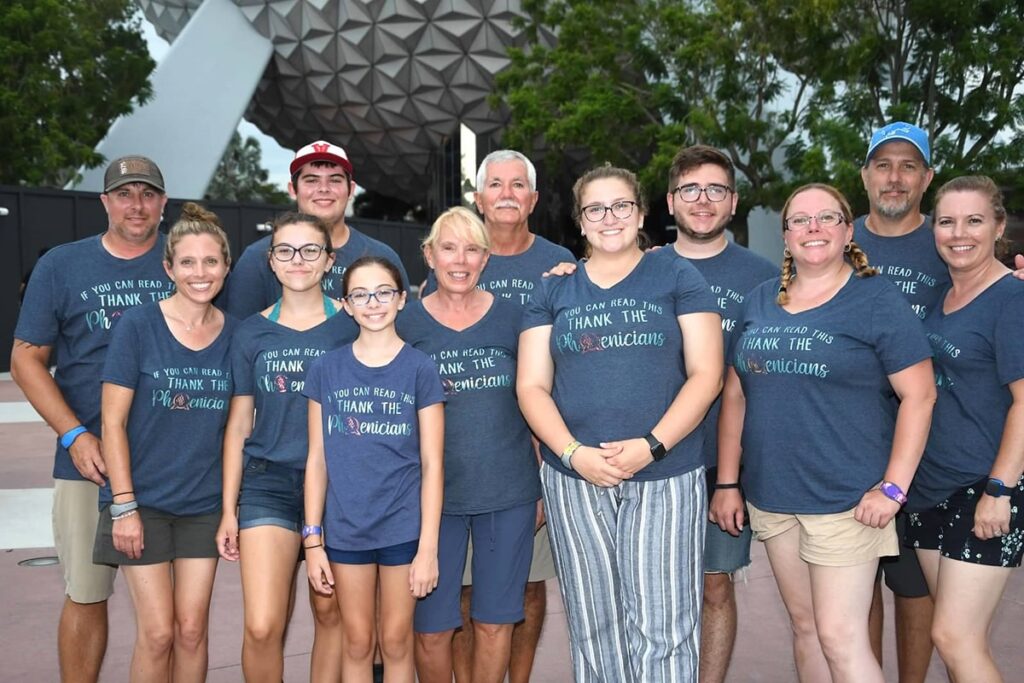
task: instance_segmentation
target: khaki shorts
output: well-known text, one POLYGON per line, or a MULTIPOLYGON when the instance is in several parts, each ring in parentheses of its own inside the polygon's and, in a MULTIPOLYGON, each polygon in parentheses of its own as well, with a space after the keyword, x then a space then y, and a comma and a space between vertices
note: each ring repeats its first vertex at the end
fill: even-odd
MULTIPOLYGON (((544 581, 555 578, 556 574, 549 536, 546 523, 534 534, 533 552, 528 580, 529 583, 544 581)), ((472 586, 471 572, 472 568, 472 542, 470 541, 467 552, 467 559, 463 576, 462 586, 472 586)))
POLYGON ((878 529, 861 524, 854 517, 855 508, 843 512, 831 514, 794 514, 767 512, 758 509, 748 501, 747 505, 752 529, 757 539, 763 542, 799 526, 799 554, 801 559, 810 564, 841 567, 859 565, 884 556, 895 556, 899 554, 899 543, 893 519, 884 528, 878 529))
POLYGON ((106 601, 113 593, 113 586, 116 568, 94 564, 92 560, 94 543, 99 516, 98 503, 99 486, 89 481, 56 479, 54 483, 54 496, 52 512, 52 524, 56 552, 64 573, 66 595, 75 603, 88 604, 106 601))

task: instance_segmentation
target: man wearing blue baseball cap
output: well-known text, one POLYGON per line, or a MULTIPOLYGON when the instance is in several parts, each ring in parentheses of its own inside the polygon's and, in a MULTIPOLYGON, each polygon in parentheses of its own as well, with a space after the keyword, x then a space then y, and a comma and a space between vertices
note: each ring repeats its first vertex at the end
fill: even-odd
MULTIPOLYGON (((935 249, 930 216, 922 214, 922 198, 934 176, 927 133, 915 125, 904 122, 894 122, 877 130, 871 137, 861 175, 869 201, 869 213, 854 222, 854 239, 868 256, 870 263, 899 288, 921 319, 937 304, 949 280, 947 268, 935 249)), ((882 558, 879 571, 894 594, 899 683, 924 683, 933 648, 930 633, 934 605, 913 549, 902 547, 899 557, 882 558)), ((884 614, 879 580, 876 586, 869 623, 873 646, 880 661, 884 614)), ((897 514, 897 527, 901 536, 906 514, 897 514)))

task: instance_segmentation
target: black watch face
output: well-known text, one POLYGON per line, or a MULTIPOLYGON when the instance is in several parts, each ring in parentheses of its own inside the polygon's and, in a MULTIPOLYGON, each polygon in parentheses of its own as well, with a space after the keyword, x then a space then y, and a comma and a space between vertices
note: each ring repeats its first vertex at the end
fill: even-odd
POLYGON ((1000 497, 1006 494, 1005 488, 997 482, 989 480, 986 485, 986 493, 993 497, 1000 497))

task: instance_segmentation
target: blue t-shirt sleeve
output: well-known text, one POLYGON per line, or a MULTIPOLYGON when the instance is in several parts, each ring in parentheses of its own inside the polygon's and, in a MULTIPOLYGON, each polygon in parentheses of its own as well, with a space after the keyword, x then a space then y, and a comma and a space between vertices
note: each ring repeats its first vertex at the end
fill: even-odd
POLYGON ((876 352, 887 375, 896 373, 932 356, 932 352, 919 319, 896 288, 886 281, 885 286, 880 289, 871 308, 871 327, 875 336, 874 340, 876 352))
POLYGON ((127 311, 113 331, 106 355, 102 376, 102 382, 116 384, 133 390, 138 386, 140 362, 140 352, 143 347, 141 331, 139 327, 144 322, 139 314, 143 309, 127 311))
POLYGON ((419 410, 435 404, 446 402, 437 365, 424 353, 422 360, 417 367, 416 394, 416 409, 419 410))
POLYGON ((1007 302, 996 324, 994 341, 997 373, 999 380, 1004 386, 1024 378, 1024 296, 1019 295, 1007 298, 1007 302))
POLYGON ((42 256, 38 261, 29 280, 15 330, 14 338, 36 345, 52 346, 56 343, 59 333, 59 319, 56 312, 56 286, 53 278, 54 270, 54 253, 49 253, 42 256))
POLYGON ((535 327, 553 325, 554 317, 554 312, 550 304, 552 289, 558 284, 558 279, 554 277, 542 279, 537 295, 532 297, 525 308, 521 322, 520 331, 524 331, 535 327))
POLYGON ((672 262, 676 272, 675 295, 675 316, 679 316, 699 312, 712 312, 719 315, 720 311, 711 293, 708 283, 696 268, 684 260, 676 258, 672 262))
POLYGON ((322 376, 323 372, 322 365, 323 355, 312 362, 307 372, 302 393, 309 399, 319 404, 322 404, 321 393, 322 376))
POLYGON ((244 324, 235 333, 231 343, 230 352, 230 360, 233 382, 233 396, 251 396, 255 394, 252 350, 253 346, 250 342, 249 325, 244 324))

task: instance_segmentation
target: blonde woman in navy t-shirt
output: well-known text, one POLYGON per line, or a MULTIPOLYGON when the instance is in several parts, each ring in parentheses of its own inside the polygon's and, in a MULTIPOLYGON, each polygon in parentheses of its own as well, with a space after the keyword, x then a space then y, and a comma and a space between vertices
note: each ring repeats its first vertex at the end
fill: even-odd
POLYGON ((998 683, 1003 679, 991 650, 989 632, 1012 569, 1020 566, 1024 552, 1024 479, 1024 286, 995 255, 1006 226, 1006 212, 999 189, 989 177, 969 176, 953 179, 937 191, 934 215, 934 241, 940 256, 949 267, 951 282, 923 323, 934 352, 938 397, 927 447, 909 496, 910 513, 904 537, 917 553, 935 603, 932 637, 953 680, 998 683))
POLYGON ((572 275, 545 280, 526 313, 520 338, 517 386, 521 410, 542 445, 541 479, 549 529, 568 623, 574 676, 577 681, 684 682, 697 680, 702 569, 701 555, 706 519, 702 419, 720 389, 722 369, 721 321, 707 282, 682 258, 668 263, 643 252, 637 240, 646 213, 639 185, 633 173, 606 165, 587 172, 574 186, 574 212, 591 253, 572 275))
POLYGON ((165 242, 165 268, 176 292, 165 300, 136 307, 126 312, 116 329, 108 351, 102 378, 102 447, 110 482, 100 492, 101 513, 94 551, 95 563, 121 565, 135 609, 136 638, 129 676, 131 680, 203 681, 207 673, 209 608, 217 564, 215 533, 221 506, 221 443, 232 387, 228 344, 238 322, 211 304, 222 287, 230 264, 229 245, 215 215, 189 202, 165 242))
POLYGON ((720 414, 718 479, 709 515, 725 531, 736 534, 744 522, 744 505, 738 490, 741 449, 744 467, 743 481, 752 529, 765 548, 792 624, 797 672, 801 681, 882 682, 882 672, 868 641, 868 615, 879 557, 899 553, 893 517, 902 505, 925 444, 934 396, 929 349, 918 320, 893 284, 877 276, 852 238, 852 213, 844 197, 831 186, 816 184, 796 189, 784 206, 783 235, 786 248, 781 277, 758 286, 747 297, 727 361, 729 366, 720 414), (892 394, 900 399, 897 411, 892 394))

